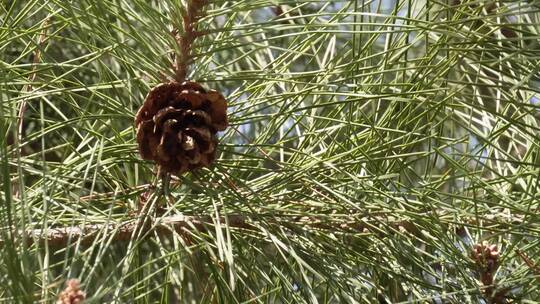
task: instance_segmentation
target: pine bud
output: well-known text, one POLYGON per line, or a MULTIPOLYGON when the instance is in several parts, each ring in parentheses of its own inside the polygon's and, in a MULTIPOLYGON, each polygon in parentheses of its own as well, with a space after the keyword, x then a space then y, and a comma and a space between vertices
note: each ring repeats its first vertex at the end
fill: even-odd
POLYGON ((79 280, 75 279, 71 279, 66 282, 66 288, 60 293, 58 297, 57 304, 80 304, 84 303, 85 298, 85 294, 80 288, 80 284, 79 280))

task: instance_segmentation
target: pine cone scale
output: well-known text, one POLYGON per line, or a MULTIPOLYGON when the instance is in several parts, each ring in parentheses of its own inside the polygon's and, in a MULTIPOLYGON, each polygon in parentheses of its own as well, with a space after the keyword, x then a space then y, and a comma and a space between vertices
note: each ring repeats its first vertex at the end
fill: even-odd
POLYGON ((187 159, 190 165, 196 165, 200 162, 201 158, 201 155, 199 150, 197 146, 194 146, 193 149, 188 150, 187 153, 187 159))
POLYGON ((205 154, 210 152, 213 150, 211 145, 212 135, 209 129, 204 127, 194 127, 192 128, 186 128, 185 130, 186 134, 194 139, 201 153, 205 154))
POLYGON ((225 130, 228 125, 226 112, 227 108, 226 102, 224 98, 221 94, 216 91, 211 91, 206 95, 208 95, 208 99, 211 103, 209 111, 212 121, 215 126, 217 130, 221 131, 225 130))
POLYGON ((159 110, 153 118, 154 124, 159 127, 159 126, 163 125, 163 122, 172 118, 175 117, 181 116, 184 111, 175 109, 174 107, 170 106, 163 109, 159 110))
POLYGON ((212 124, 212 120, 210 116, 205 112, 201 110, 197 110, 193 111, 189 110, 185 112, 185 113, 187 121, 191 122, 195 125, 210 125, 212 124))
POLYGON ((139 144, 139 150, 141 155, 143 159, 149 160, 153 158, 153 153, 151 149, 152 146, 155 146, 158 141, 159 140, 154 132, 154 124, 150 121, 143 121, 137 129, 137 140, 139 144))

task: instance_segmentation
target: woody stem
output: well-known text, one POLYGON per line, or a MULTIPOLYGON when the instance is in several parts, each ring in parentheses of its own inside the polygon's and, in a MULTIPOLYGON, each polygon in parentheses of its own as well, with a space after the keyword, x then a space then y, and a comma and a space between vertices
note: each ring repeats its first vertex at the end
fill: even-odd
POLYGON ((166 197, 168 197, 170 193, 169 189, 171 176, 170 173, 165 173, 162 177, 162 187, 163 195, 166 197))
POLYGON ((176 54, 175 67, 175 81, 182 82, 186 79, 188 67, 192 56, 192 45, 197 37, 201 36, 201 32, 197 31, 197 22, 200 17, 201 11, 208 1, 205 0, 190 0, 187 5, 186 12, 182 14, 183 33, 179 34, 176 30, 177 35, 176 39, 180 53, 176 54))

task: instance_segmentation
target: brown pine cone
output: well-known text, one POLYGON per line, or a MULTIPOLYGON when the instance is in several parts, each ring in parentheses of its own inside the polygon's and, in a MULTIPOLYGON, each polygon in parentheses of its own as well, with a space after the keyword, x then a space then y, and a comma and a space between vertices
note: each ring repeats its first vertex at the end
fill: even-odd
POLYGON ((172 173, 177 175, 203 167, 209 166, 215 158, 217 142, 216 132, 225 130, 228 125, 226 110, 227 104, 223 96, 215 90, 206 90, 198 83, 186 81, 182 83, 174 82, 164 83, 152 88, 135 117, 135 123, 137 130, 137 140, 139 147, 139 151, 143 159, 155 161, 164 172, 172 173))

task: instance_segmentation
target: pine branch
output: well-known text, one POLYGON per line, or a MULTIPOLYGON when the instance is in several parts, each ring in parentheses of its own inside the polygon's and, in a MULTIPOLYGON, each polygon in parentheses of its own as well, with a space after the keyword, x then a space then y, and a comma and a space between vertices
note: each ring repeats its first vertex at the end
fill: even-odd
MULTIPOLYGON (((60 247, 65 247, 80 240, 82 244, 88 245, 95 241, 99 236, 105 233, 116 241, 127 241, 134 238, 134 232, 139 232, 139 235, 146 235, 154 230, 160 237, 166 237, 176 233, 187 239, 190 231, 207 232, 209 226, 213 226, 215 221, 211 216, 183 215, 174 215, 153 219, 149 217, 147 221, 141 225, 141 215, 119 223, 101 224, 94 224, 82 226, 62 227, 45 229, 33 229, 26 232, 27 246, 37 243, 47 242, 49 246, 60 247)), ((306 216, 302 217, 284 218, 274 217, 265 221, 271 225, 289 228, 294 230, 300 227, 307 227, 314 230, 324 230, 339 233, 358 233, 375 234, 382 236, 390 230, 397 232, 420 236, 421 232, 413 221, 407 220, 400 220, 390 221, 382 216, 364 216, 351 214, 348 218, 339 222, 330 222, 326 220, 306 216)), ((231 214, 219 219, 220 224, 227 222, 229 227, 251 230, 256 230, 255 219, 248 216, 237 214, 231 214)), ((475 227, 482 220, 486 226, 486 219, 473 218, 464 218, 462 223, 456 223, 448 222, 444 223, 446 229, 455 228, 457 235, 463 226, 475 227)), ((513 223, 504 224, 497 222, 493 222, 500 230, 522 222, 522 219, 516 218, 513 223)), ((0 248, 4 246, 4 240, 0 240, 0 248)))
MULTIPOLYGON (((35 229, 27 231, 27 246, 37 242, 41 243, 46 242, 51 246, 58 247, 65 247, 72 243, 80 241, 84 245, 90 244, 105 233, 116 241, 126 241, 133 238, 134 232, 138 232, 142 235, 146 235, 148 232, 155 231, 161 236, 168 236, 175 232, 183 236, 189 230, 206 231, 208 225, 212 223, 211 217, 207 216, 194 216, 176 215, 174 216, 162 217, 153 222, 149 221, 141 221, 140 217, 134 218, 120 223, 102 224, 92 224, 83 226, 63 227, 46 229, 35 229)), ((251 225, 247 223, 244 217, 236 215, 227 216, 230 227, 249 229, 254 229, 251 225)), ((0 240, 0 247, 4 247, 4 240, 0 240)), ((220 221, 225 222, 224 217, 220 221)))

